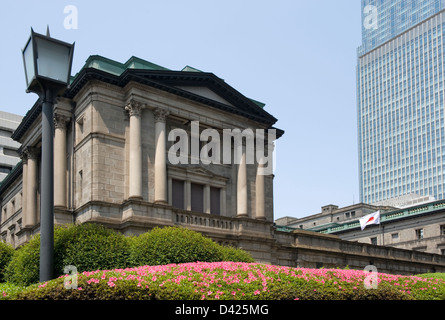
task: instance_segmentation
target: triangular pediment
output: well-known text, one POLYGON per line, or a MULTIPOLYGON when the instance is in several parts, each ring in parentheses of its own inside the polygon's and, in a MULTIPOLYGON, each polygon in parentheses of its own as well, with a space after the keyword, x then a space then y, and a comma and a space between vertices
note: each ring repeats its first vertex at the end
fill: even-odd
POLYGON ((206 87, 202 87, 198 86, 194 87, 190 86, 177 86, 178 89, 184 90, 208 99, 234 107, 235 106, 225 99, 208 88, 206 87))
POLYGON ((264 104, 246 97, 228 84, 222 79, 211 73, 187 66, 182 71, 173 71, 135 57, 131 58, 124 64, 99 56, 91 56, 78 74, 72 80, 70 88, 64 95, 69 98, 73 98, 87 82, 95 79, 122 87, 133 81, 146 85, 199 102, 218 109, 272 126, 278 120, 264 110, 264 104))

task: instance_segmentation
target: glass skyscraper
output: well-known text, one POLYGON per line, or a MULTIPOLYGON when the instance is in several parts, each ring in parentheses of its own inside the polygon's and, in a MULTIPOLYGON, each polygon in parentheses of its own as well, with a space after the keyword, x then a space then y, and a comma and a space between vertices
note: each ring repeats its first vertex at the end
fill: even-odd
POLYGON ((429 195, 439 199, 445 198, 444 178, 445 170, 444 80, 445 76, 444 60, 445 34, 445 0, 362 0, 362 44, 358 49, 357 85, 360 199, 363 203, 373 203, 410 194, 429 195))

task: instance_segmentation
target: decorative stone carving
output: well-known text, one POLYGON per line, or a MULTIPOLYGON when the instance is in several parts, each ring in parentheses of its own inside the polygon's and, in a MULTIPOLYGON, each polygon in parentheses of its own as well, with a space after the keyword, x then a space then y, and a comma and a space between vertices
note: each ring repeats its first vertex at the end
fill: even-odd
POLYGON ((132 99, 129 103, 126 104, 125 109, 129 114, 130 117, 135 116, 141 116, 143 107, 144 105, 141 103, 132 99))
POLYGON ((170 114, 169 111, 161 108, 157 108, 153 110, 155 122, 165 122, 168 115, 170 114))
POLYGON ((68 119, 67 117, 59 114, 55 114, 54 117, 54 123, 55 129, 61 129, 65 130, 67 125, 68 119))
POLYGON ((27 159, 37 160, 38 158, 39 152, 38 148, 32 147, 26 147, 26 148, 23 152, 27 159))

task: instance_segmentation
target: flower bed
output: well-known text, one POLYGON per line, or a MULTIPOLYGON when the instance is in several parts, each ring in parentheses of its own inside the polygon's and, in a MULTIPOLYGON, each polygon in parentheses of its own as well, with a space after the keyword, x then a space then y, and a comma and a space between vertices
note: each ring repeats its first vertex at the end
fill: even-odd
POLYGON ((211 263, 196 262, 191 263, 108 270, 100 270, 80 273, 77 277, 77 289, 65 289, 66 276, 47 282, 31 286, 20 293, 9 297, 13 299, 82 299, 113 300, 121 299, 140 300, 335 300, 359 300, 363 299, 388 300, 396 300, 415 299, 422 300, 445 299, 445 279, 400 276, 378 273, 374 284, 376 289, 370 289, 369 283, 364 281, 371 275, 361 270, 311 269, 293 268, 253 263, 219 262, 211 263))

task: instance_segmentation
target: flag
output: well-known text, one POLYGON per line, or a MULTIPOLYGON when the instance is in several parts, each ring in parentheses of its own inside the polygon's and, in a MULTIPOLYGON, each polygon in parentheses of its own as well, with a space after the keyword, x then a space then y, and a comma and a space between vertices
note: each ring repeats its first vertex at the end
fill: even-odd
POLYGON ((377 212, 367 215, 359 219, 362 231, 367 227, 365 226, 376 224, 380 224, 380 211, 377 211, 377 212))

